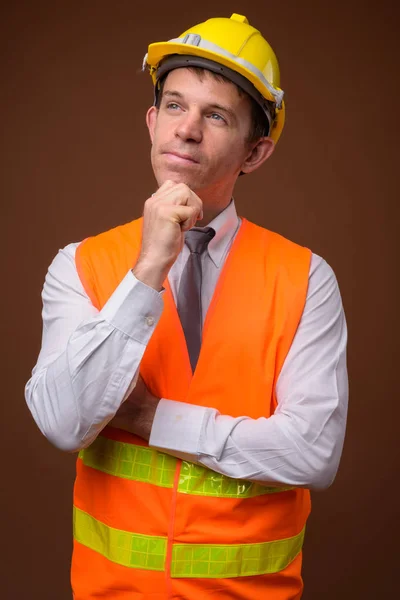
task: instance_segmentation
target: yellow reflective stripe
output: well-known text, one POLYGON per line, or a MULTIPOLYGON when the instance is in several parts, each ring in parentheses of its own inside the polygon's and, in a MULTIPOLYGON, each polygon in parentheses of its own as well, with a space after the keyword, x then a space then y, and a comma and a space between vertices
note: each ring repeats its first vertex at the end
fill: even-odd
POLYGON ((178 578, 226 578, 277 573, 287 567, 301 551, 305 530, 303 529, 299 534, 293 537, 275 541, 262 543, 237 545, 195 544, 174 544, 172 554, 171 577, 178 578))
POLYGON ((259 484, 243 480, 233 479, 210 470, 204 467, 183 461, 180 474, 178 489, 179 492, 195 495, 234 498, 248 498, 266 494, 277 493, 294 489, 293 487, 279 487, 263 486, 259 484))
POLYGON ((127 567, 159 571, 164 571, 165 565, 167 542, 167 538, 137 534, 115 529, 104 524, 78 508, 74 506, 74 538, 80 543, 101 554, 111 561, 127 567))
MULTIPOLYGON (((169 488, 173 488, 177 459, 150 448, 116 441, 98 435, 96 440, 87 448, 81 451, 79 455, 85 465, 115 476, 169 488)), ((262 495, 282 492, 295 489, 291 487, 275 487, 265 486, 247 481, 234 479, 217 473, 206 468, 183 460, 178 485, 178 492, 187 494, 226 498, 249 498, 262 495)))
MULTIPOLYGON (((297 535, 286 539, 262 543, 237 545, 201 544, 172 544, 171 578, 223 578, 276 573, 288 566, 301 550, 304 536, 304 529, 297 535)), ((164 571, 166 562, 167 538, 159 536, 147 536, 112 528, 74 506, 74 538, 80 543, 99 553, 111 561, 127 567, 159 571, 164 571)))
POLYGON ((114 441, 99 435, 94 442, 87 448, 81 451, 79 455, 85 465, 117 477, 154 484, 158 486, 172 488, 177 462, 175 458, 147 447, 114 441))

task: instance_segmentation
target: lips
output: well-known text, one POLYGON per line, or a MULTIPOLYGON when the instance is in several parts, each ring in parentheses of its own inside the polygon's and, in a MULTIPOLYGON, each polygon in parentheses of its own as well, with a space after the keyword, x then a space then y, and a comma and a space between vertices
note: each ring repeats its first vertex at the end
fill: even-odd
POLYGON ((176 152, 178 151, 167 150, 169 151, 164 151, 163 154, 169 155, 172 159, 173 160, 182 161, 193 163, 198 163, 198 161, 191 155, 186 153, 176 152))

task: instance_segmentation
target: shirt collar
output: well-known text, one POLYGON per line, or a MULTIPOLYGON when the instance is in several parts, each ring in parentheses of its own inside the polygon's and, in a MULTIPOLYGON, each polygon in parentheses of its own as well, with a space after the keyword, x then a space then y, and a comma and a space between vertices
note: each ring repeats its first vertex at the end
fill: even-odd
POLYGON ((227 248, 230 245, 239 225, 239 221, 233 197, 230 204, 207 225, 207 227, 211 227, 216 231, 215 235, 208 244, 208 252, 211 259, 217 268, 219 267, 225 255, 227 248))

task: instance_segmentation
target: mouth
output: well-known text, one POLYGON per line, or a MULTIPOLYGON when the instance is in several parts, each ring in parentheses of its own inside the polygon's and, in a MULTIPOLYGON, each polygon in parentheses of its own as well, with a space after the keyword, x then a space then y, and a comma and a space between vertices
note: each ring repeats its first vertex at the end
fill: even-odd
POLYGON ((168 152, 163 152, 163 153, 167 158, 173 162, 177 163, 186 164, 198 164, 199 160, 198 162, 194 157, 190 155, 185 153, 181 153, 173 151, 166 151, 168 152))

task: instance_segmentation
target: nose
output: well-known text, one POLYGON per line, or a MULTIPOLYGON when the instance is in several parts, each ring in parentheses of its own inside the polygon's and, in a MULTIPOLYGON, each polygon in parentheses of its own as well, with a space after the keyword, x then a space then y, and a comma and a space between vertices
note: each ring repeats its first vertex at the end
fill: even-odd
POLYGON ((200 143, 203 136, 201 120, 201 115, 196 111, 190 111, 188 110, 182 114, 177 125, 176 134, 182 141, 187 142, 194 141, 192 142, 200 143))

